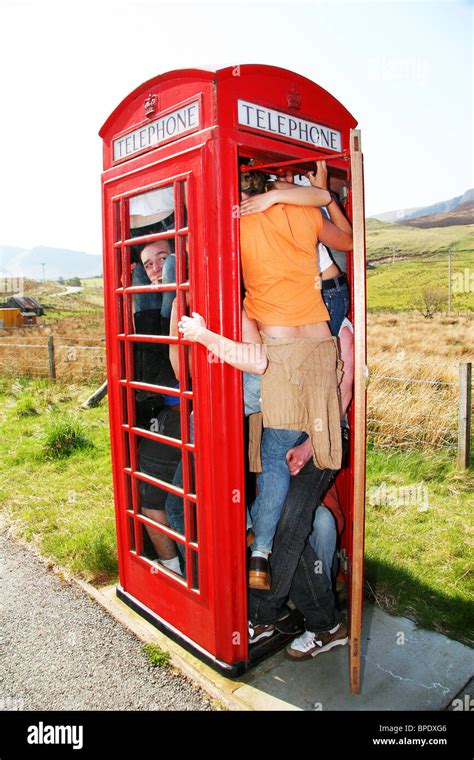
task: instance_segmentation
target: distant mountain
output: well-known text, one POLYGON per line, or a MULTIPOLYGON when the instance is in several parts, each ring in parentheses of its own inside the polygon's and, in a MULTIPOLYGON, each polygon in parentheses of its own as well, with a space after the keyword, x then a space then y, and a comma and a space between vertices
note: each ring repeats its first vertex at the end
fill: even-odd
POLYGON ((78 276, 82 278, 98 276, 102 273, 102 257, 82 252, 66 249, 38 246, 28 250, 16 247, 0 245, 0 276, 20 276, 38 280, 43 279, 43 263, 45 264, 44 275, 46 280, 55 280, 60 277, 67 278, 78 276))
POLYGON ((419 217, 449 212, 470 201, 474 201, 474 188, 471 188, 462 195, 451 199, 439 202, 429 206, 410 208, 376 214, 371 217, 386 222, 404 222, 409 219, 413 219, 419 217))
POLYGON ((459 225, 469 225, 474 224, 474 200, 463 203, 451 211, 428 215, 404 220, 401 224, 423 228, 436 227, 441 227, 459 225))

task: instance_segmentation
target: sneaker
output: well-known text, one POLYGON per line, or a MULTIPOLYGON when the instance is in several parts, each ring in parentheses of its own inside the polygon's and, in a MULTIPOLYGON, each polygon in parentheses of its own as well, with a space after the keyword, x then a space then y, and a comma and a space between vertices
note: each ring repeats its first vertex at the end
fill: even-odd
POLYGON ((249 645, 253 644, 262 639, 267 638, 273 635, 275 629, 274 625, 255 624, 248 620, 248 631, 249 645))
POLYGON ((287 648, 285 653, 288 658, 294 660, 302 660, 317 656, 319 654, 328 651, 334 647, 346 645, 348 640, 346 623, 341 621, 336 629, 332 634, 328 631, 318 634, 305 630, 303 634, 294 640, 287 648))

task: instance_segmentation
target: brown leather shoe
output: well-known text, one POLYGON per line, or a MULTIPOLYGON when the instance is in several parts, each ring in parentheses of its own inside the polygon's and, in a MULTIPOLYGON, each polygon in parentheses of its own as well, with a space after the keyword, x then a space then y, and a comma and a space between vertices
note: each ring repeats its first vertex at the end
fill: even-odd
POLYGON ((256 556, 252 556, 250 560, 249 573, 249 582, 248 584, 250 588, 264 590, 270 590, 271 586, 271 577, 268 559, 263 557, 256 556))
POLYGON ((255 539, 255 535, 253 530, 250 527, 247 531, 246 536, 246 543, 247 547, 250 547, 253 543, 255 539))

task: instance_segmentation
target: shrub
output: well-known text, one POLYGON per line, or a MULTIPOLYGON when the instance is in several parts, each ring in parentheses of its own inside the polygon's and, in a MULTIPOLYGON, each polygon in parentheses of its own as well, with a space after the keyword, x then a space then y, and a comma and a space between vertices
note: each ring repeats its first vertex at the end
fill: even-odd
POLYGON ((43 448, 44 457, 47 459, 56 459, 70 456, 74 451, 93 448, 93 444, 87 435, 83 424, 77 416, 71 414, 66 416, 52 415, 46 427, 45 432, 43 448))

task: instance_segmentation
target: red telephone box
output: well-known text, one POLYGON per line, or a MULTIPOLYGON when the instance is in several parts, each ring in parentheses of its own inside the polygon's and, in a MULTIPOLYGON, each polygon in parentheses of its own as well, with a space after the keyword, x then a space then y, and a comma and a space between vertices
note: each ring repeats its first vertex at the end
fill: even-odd
POLYGON ((341 541, 350 593, 350 667, 352 691, 359 689, 359 650, 362 600, 364 495, 365 487, 365 267, 362 160, 356 121, 333 96, 306 78, 275 66, 245 65, 213 72, 194 69, 178 70, 158 76, 137 88, 115 109, 100 131, 104 144, 104 170, 102 179, 105 307, 110 422, 120 581, 116 594, 153 623, 224 673, 237 676, 251 664, 247 636, 247 589, 242 373, 225 364, 211 361, 201 346, 190 345, 166 331, 145 330, 140 298, 158 298, 152 306, 166 327, 163 309, 167 293, 176 294, 179 315, 196 311, 204 316, 210 329, 239 340, 242 302, 239 245, 239 158, 248 158, 278 174, 288 164, 296 173, 314 167, 315 158, 326 157, 334 191, 344 189, 347 213, 354 225, 354 252, 347 255, 347 271, 352 293, 351 317, 355 328, 355 380, 351 422, 350 464, 337 477, 347 524, 341 541), (175 281, 152 285, 134 278, 141 261, 134 261, 138 244, 164 242, 174 254, 175 281), (142 508, 143 503, 162 502, 163 494, 181 505, 182 527, 167 525, 142 508), (179 384, 144 371, 169 346, 179 359, 179 384), (164 449, 181 461, 182 479, 160 476, 143 465, 164 449), (183 576, 156 560, 156 544, 172 538, 182 557, 183 576), (165 432, 155 413, 164 394, 171 409, 165 416, 175 433, 165 432), (145 400, 148 417, 142 422, 145 400), (194 438, 191 432, 191 410, 194 423, 194 438))

